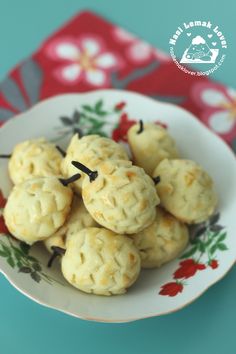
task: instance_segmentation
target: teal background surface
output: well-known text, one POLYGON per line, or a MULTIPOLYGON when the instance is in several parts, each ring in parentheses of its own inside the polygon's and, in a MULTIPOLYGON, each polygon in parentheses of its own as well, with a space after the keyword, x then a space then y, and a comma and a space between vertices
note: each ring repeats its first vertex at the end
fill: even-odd
MULTIPOLYGON (((0 274, 0 354, 60 354, 64 353, 73 354, 79 353, 84 354, 141 354, 146 353, 175 354, 206 354, 236 353, 235 327, 236 315, 235 301, 236 297, 236 267, 234 267, 226 277, 207 291, 203 296, 187 307, 178 312, 162 317, 148 319, 126 324, 102 324, 83 321, 38 305, 22 295, 10 285, 4 277, 0 274)), ((227 0, 222 2, 212 1, 187 1, 127 0, 111 1, 93 0, 45 0, 37 1, 0 0, 0 80, 16 64, 37 48, 41 41, 77 12, 83 9, 89 9, 94 11, 140 36, 156 46, 168 51, 169 47, 168 40, 181 22, 193 20, 210 20, 221 27, 228 41, 227 57, 223 65, 212 77, 236 88, 235 64, 236 60, 236 28, 235 24, 236 2, 227 0)))

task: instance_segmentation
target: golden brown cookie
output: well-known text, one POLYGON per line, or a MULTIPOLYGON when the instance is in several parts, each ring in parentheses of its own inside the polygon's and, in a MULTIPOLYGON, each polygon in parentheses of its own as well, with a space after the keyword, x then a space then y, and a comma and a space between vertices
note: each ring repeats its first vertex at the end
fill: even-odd
POLYGON ((82 187, 82 195, 85 206, 93 218, 101 225, 117 233, 124 234, 129 234, 139 232, 152 223, 156 214, 156 207, 159 203, 159 199, 155 189, 154 181, 145 173, 143 169, 133 165, 130 161, 120 160, 109 160, 99 164, 96 169, 97 171, 97 178, 91 182, 87 175, 84 179, 82 187))
POLYGON ((85 207, 82 198, 75 195, 72 203, 71 210, 63 226, 54 234, 44 241, 44 243, 49 252, 52 252, 51 246, 57 246, 62 248, 66 248, 66 244, 68 239, 75 233, 79 232, 81 230, 86 227, 95 227, 99 225, 96 222, 91 216, 85 207))
POLYGON ((62 259, 61 265, 63 275, 71 285, 87 293, 91 293, 99 295, 108 295, 121 294, 125 293, 127 288, 131 286, 136 280, 140 271, 140 257, 137 249, 133 244, 132 240, 125 236, 116 234, 109 230, 102 228, 85 228, 72 236, 68 241, 66 252, 62 259))
POLYGON ((161 161, 166 158, 177 158, 179 154, 175 143, 172 137, 169 135, 168 131, 159 125, 152 123, 145 123, 142 125, 136 124, 131 127, 128 132, 128 140, 133 156, 135 164, 143 168, 147 174, 152 175, 152 172, 161 161))
POLYGON ((50 143, 43 138, 25 141, 16 145, 13 151, 10 159, 8 168, 10 177, 14 184, 21 183, 31 178, 40 177, 57 176, 61 174, 60 169, 62 158, 61 154, 57 149, 55 145, 50 143))
POLYGON ((160 176, 160 183, 156 184, 156 188, 161 200, 161 205, 168 211, 178 219, 189 224, 202 222, 206 220, 214 213, 217 203, 217 197, 212 179, 202 167, 195 162, 190 160, 170 160, 164 159, 153 172, 153 176, 160 176))
POLYGON ((20 184, 15 185, 7 201, 4 211, 4 218, 9 231, 17 238, 29 244, 32 244, 37 241, 44 240, 56 232, 64 223, 70 211, 72 199, 72 190, 68 187, 63 186, 56 177, 40 177, 28 180, 20 184))
POLYGON ((186 247, 188 243, 189 237, 188 230, 184 223, 180 222, 174 217, 170 214, 159 207, 157 207, 157 212, 155 220, 152 224, 142 231, 132 236, 135 245, 138 249, 140 253, 141 259, 141 264, 143 268, 152 268, 159 267, 168 262, 176 258, 186 247))
MULTIPOLYGON (((128 156, 123 146, 108 138, 103 137, 96 135, 90 135, 79 138, 78 134, 75 134, 72 139, 68 147, 66 156, 63 160, 61 164, 62 173, 65 177, 69 177, 73 175, 79 171, 71 164, 71 160, 77 160, 84 164, 91 169, 93 169, 102 161, 109 159, 120 159, 129 160, 128 156)), ((81 188, 84 176, 83 172, 80 179, 72 184, 73 189, 78 193, 81 194, 81 188)))

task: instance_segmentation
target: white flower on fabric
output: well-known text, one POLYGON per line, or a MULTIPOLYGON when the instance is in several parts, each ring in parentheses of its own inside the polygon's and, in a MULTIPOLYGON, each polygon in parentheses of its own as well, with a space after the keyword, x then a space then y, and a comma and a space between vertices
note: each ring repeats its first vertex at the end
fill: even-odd
POLYGON ((64 84, 74 85, 81 81, 85 81, 87 84, 98 87, 105 87, 109 85, 109 75, 111 71, 118 68, 120 63, 118 58, 114 53, 107 51, 101 39, 94 36, 84 36, 76 39, 70 37, 64 38, 59 38, 50 42, 46 49, 46 52, 49 57, 54 60, 63 62, 63 65, 56 68, 53 72, 55 77, 64 84))
POLYGON ((231 142, 235 138, 236 134, 236 91, 231 88, 227 88, 222 85, 216 83, 208 82, 199 82, 194 85, 192 92, 192 96, 195 103, 200 106, 202 110, 200 118, 206 125, 218 134, 222 136, 226 141, 231 142))
POLYGON ((140 63, 141 64, 151 60, 157 60, 161 62, 166 62, 171 61, 171 57, 158 49, 153 48, 151 45, 146 42, 139 39, 133 35, 119 27, 113 27, 112 32, 115 39, 122 44, 126 45, 126 54, 129 60, 135 63, 140 63))

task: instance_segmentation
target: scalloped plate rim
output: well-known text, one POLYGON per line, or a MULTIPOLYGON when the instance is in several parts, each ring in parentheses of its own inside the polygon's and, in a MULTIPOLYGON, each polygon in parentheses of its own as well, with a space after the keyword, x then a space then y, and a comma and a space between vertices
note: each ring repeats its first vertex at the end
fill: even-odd
MULTIPOLYGON (((122 323, 134 321, 142 319, 160 316, 175 312, 187 306, 193 302, 206 292, 207 290, 223 278, 232 268, 236 262, 236 258, 225 271, 223 275, 216 279, 207 286, 204 287, 203 291, 193 298, 188 302, 172 310, 140 317, 116 319, 109 320, 101 318, 95 318, 83 316, 79 316, 78 314, 68 311, 62 308, 53 306, 53 305, 37 299, 38 298, 18 286, 15 280, 14 281, 8 273, 0 269, 0 273, 9 281, 9 283, 13 286, 21 293, 37 303, 51 309, 54 309, 77 318, 93 321, 112 323, 122 323)), ((146 99, 156 103, 163 106, 170 106, 176 109, 181 112, 182 111, 186 113, 193 118, 196 123, 203 129, 207 131, 215 140, 219 144, 227 148, 233 158, 235 157, 234 153, 226 143, 215 134, 211 131, 202 123, 190 112, 183 108, 171 103, 162 102, 141 94, 135 92, 129 91, 120 90, 112 89, 102 89, 81 93, 63 94, 51 97, 39 102, 24 112, 16 115, 12 118, 19 118, 34 111, 34 109, 39 107, 50 101, 57 101, 58 97, 60 99, 71 97, 81 97, 96 94, 99 92, 101 95, 105 95, 108 93, 121 93, 125 95, 130 95, 146 99)), ((12 124, 14 125, 15 119, 9 119, 0 130, 3 131, 7 128, 12 124)))
POLYGON ((173 310, 168 311, 161 313, 154 314, 145 316, 125 319, 115 319, 109 320, 101 318, 96 318, 81 316, 72 312, 63 309, 49 304, 45 302, 40 301, 35 297, 18 287, 16 283, 0 268, 0 272, 13 287, 23 295, 30 299, 38 304, 50 309, 58 311, 70 316, 83 320, 105 323, 125 323, 152 318, 154 317, 158 317, 166 315, 177 312, 189 306, 199 298, 213 286, 217 283, 221 281, 231 270, 236 264, 236 260, 223 275, 218 279, 204 288, 203 291, 190 301, 179 307, 173 310))
POLYGON ((235 157, 235 154, 225 141, 220 138, 219 136, 209 129, 192 113, 186 109, 179 106, 173 103, 165 102, 160 101, 148 96, 146 96, 140 93, 132 91, 115 89, 100 89, 81 93, 69 93, 61 94, 51 97, 45 99, 37 103, 25 111, 15 115, 5 122, 5 123, 1 128, 1 130, 4 130, 6 126, 13 123, 15 118, 20 118, 25 115, 29 113, 40 106, 48 102, 63 98, 72 97, 78 97, 91 95, 100 92, 101 94, 118 93, 124 93, 129 95, 138 96, 145 99, 163 106, 170 106, 175 108, 180 111, 182 111, 190 115, 198 125, 209 133, 210 133, 212 137, 216 138, 218 142, 222 144, 222 146, 226 147, 232 156, 235 157))

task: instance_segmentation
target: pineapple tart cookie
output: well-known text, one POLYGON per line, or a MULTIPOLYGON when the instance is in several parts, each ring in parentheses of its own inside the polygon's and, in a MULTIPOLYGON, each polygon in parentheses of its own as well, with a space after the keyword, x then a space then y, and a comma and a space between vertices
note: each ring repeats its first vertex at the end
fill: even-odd
POLYGON ((157 206, 157 212, 156 217, 153 223, 148 227, 142 231, 132 236, 135 245, 140 252, 141 260, 141 264, 143 268, 152 268, 159 267, 168 262, 176 258, 186 247, 188 243, 189 237, 188 230, 186 226, 181 222, 167 212, 157 206))
POLYGON ((86 227, 93 227, 98 226, 95 220, 91 216, 85 207, 82 198, 74 195, 71 210, 64 225, 54 234, 45 240, 44 243, 48 251, 52 253, 52 247, 54 246, 64 248, 66 248, 66 244, 68 239, 75 233, 79 232, 81 230, 86 227))
MULTIPOLYGON (((75 134, 72 138, 70 143, 68 147, 66 155, 61 164, 62 173, 66 177, 70 177, 78 171, 76 169, 71 163, 72 160, 77 160, 84 164, 91 169, 94 169, 98 163, 107 159, 128 160, 128 156, 123 146, 108 138, 103 137, 96 135, 90 135, 79 138, 79 134, 75 134)), ((77 193, 81 194, 81 188, 84 176, 83 172, 81 177, 78 181, 74 182, 72 186, 77 193)))
POLYGON ((109 160, 99 164, 94 172, 90 170, 77 161, 72 161, 73 165, 86 173, 89 177, 84 178, 82 188, 82 195, 85 206, 93 218, 101 225, 117 233, 124 234, 130 234, 138 232, 142 230, 153 222, 156 214, 156 207, 159 203, 159 199, 155 187, 153 180, 146 174, 142 168, 132 165, 131 161, 119 160, 109 160))
POLYGON ((40 177, 28 180, 20 184, 15 185, 7 201, 4 211, 4 218, 9 231, 17 238, 31 245, 37 241, 43 240, 55 233, 64 223, 70 211, 72 200, 72 190, 68 187, 64 187, 57 177, 40 177))
POLYGON ((61 266, 63 275, 70 284, 79 289, 87 293, 91 293, 99 295, 108 295, 121 294, 125 293, 127 288, 131 286, 136 280, 140 271, 140 257, 138 252, 131 239, 123 235, 119 235, 103 228, 86 228, 73 235, 68 241, 67 248, 65 254, 62 258, 61 266))
POLYGON ((56 176, 61 174, 60 167, 62 159, 62 156, 54 144, 48 142, 43 138, 25 141, 18 144, 15 147, 10 158, 8 167, 11 180, 15 184, 21 183, 30 178, 39 177, 56 176))
POLYGON ((168 134, 167 130, 159 125, 152 123, 143 123, 141 120, 140 123, 134 125, 129 129, 128 134, 128 140, 133 156, 135 164, 143 168, 147 174, 152 175, 153 171, 159 163, 161 161, 165 158, 178 158, 178 153, 175 142, 172 137, 168 134))
POLYGON ((164 159, 153 172, 153 176, 160 176, 160 182, 156 186, 156 188, 161 200, 161 205, 168 211, 178 219, 189 224, 202 222, 208 219, 213 214, 217 204, 217 197, 211 177, 202 168, 202 167, 195 162, 190 160, 172 160, 164 159))

